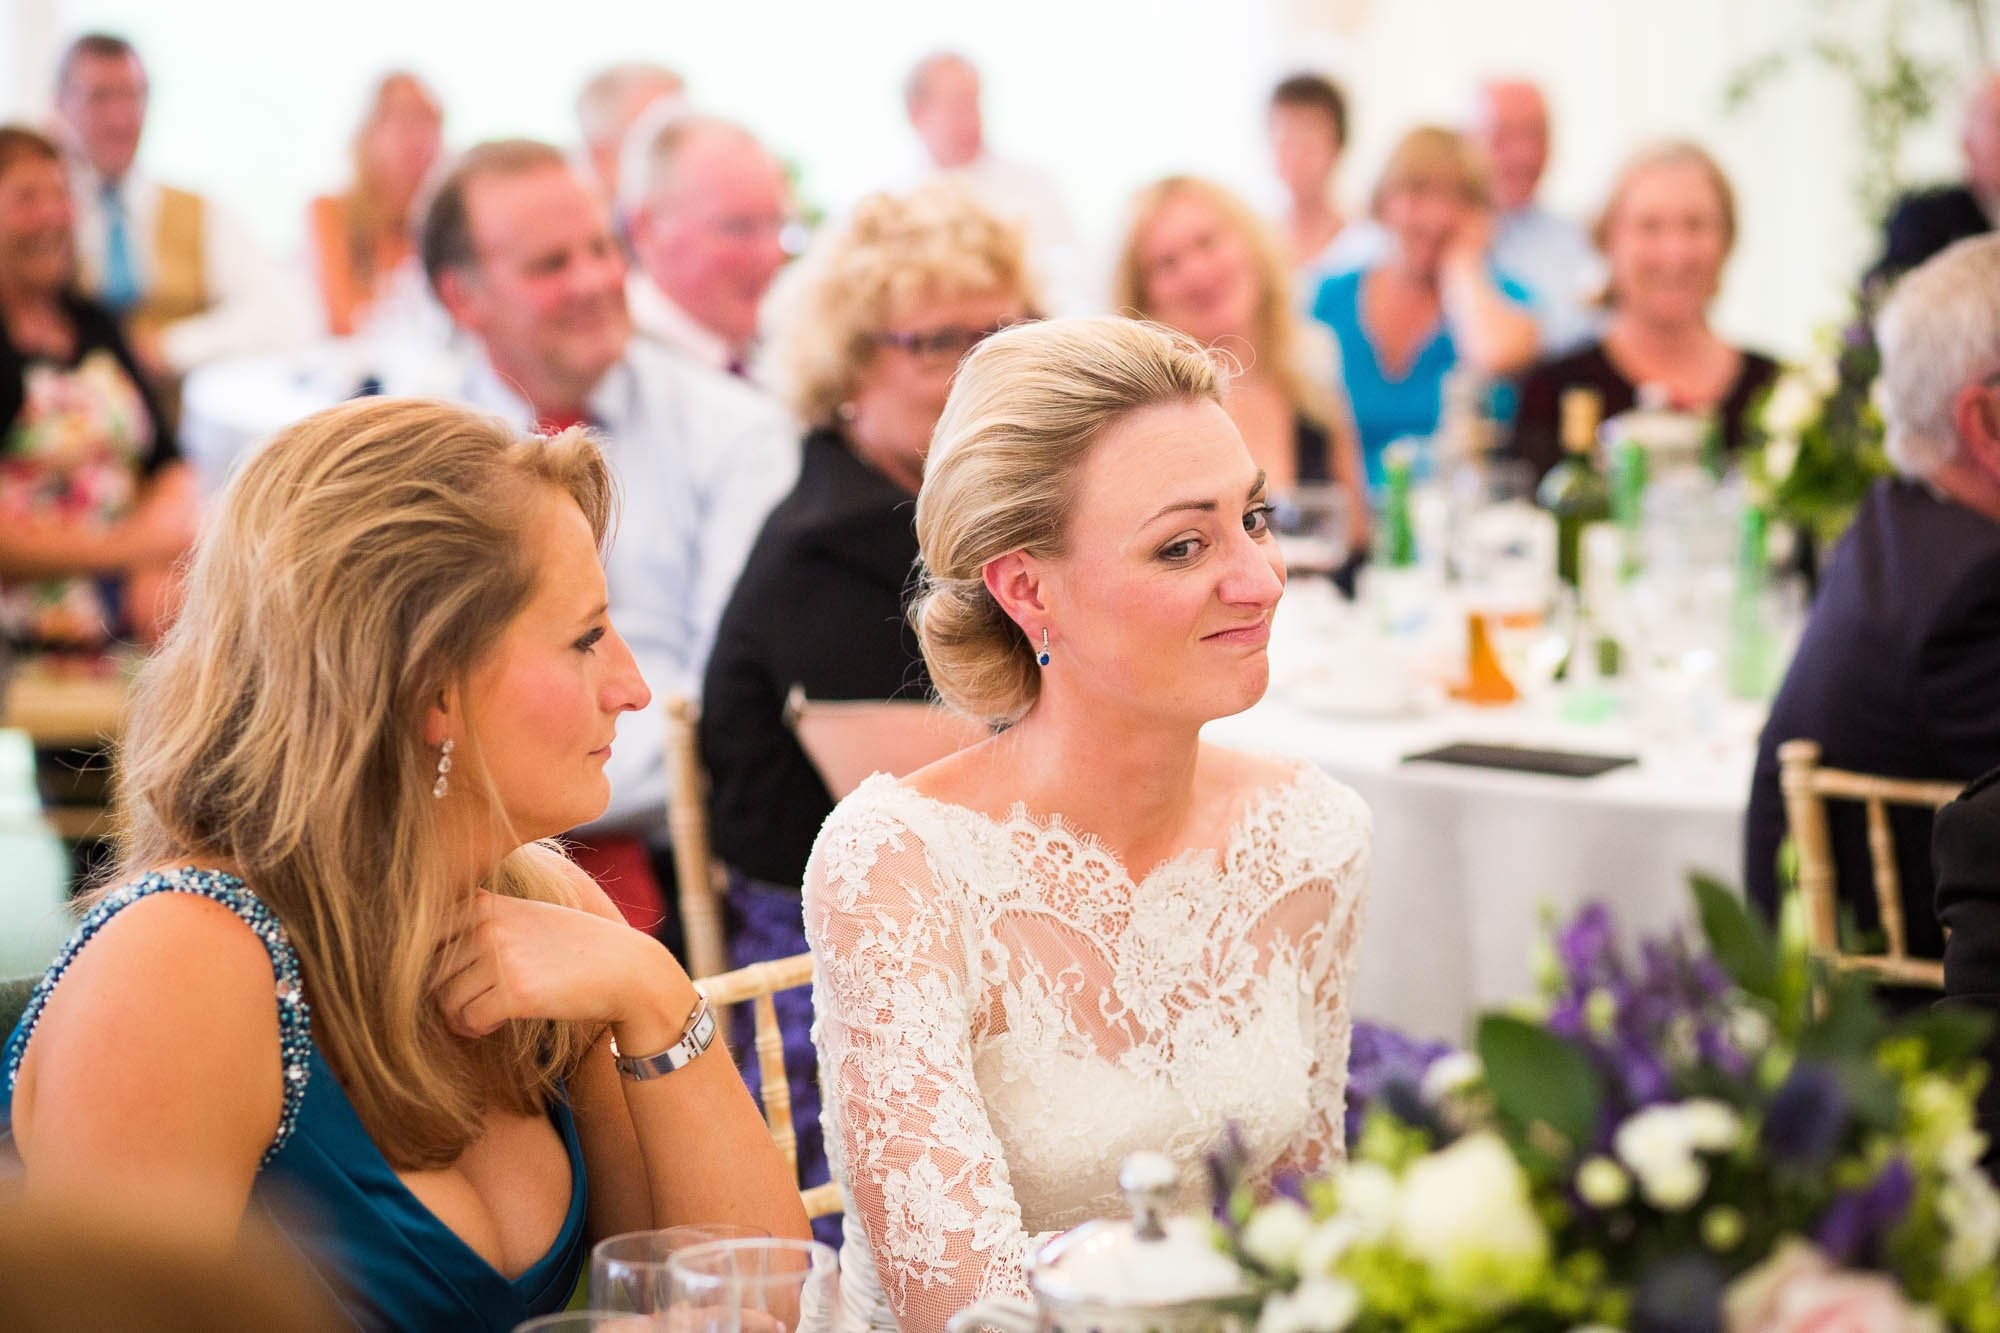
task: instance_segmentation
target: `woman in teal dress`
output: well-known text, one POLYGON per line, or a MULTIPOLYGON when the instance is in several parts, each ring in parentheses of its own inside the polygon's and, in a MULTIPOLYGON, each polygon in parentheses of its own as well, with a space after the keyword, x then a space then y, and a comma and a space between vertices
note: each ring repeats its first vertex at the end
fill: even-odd
POLYGON ((317 414, 278 436, 237 477, 195 555, 184 613, 136 684, 120 771, 121 866, 37 991, 4 1052, 6 1106, 29 1194, 100 1206, 224 1249, 252 1211, 285 1231, 360 1328, 499 1329, 565 1304, 595 1237, 674 1223, 731 1222, 801 1239, 808 1231, 792 1177, 723 1049, 702 1053, 713 1026, 680 964, 622 916, 548 838, 600 815, 609 798, 603 771, 619 713, 648 705, 648 690, 606 614, 600 555, 614 501, 603 457, 582 432, 524 439, 496 421, 435 403, 376 399, 317 414))
POLYGON ((1536 328, 1525 289, 1492 269, 1488 260, 1490 195, 1483 164, 1462 137, 1442 128, 1420 127, 1407 133, 1392 153, 1374 192, 1372 207, 1389 240, 1384 256, 1366 267, 1326 278, 1313 302, 1312 315, 1331 329, 1339 345, 1343 378, 1357 425, 1369 484, 1378 490, 1383 482, 1383 450, 1399 437, 1432 437, 1439 427, 1444 378, 1462 365, 1496 386, 1487 409, 1502 420, 1511 415, 1511 387, 1499 382, 1526 366, 1536 351, 1536 328))

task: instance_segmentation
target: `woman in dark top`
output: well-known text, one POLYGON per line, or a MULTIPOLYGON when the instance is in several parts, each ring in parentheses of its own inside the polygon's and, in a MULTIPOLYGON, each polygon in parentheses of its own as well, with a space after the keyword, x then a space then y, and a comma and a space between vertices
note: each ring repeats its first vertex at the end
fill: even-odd
MULTIPOLYGON (((798 415, 809 424, 798 483, 765 523, 724 613, 704 681, 700 740, 710 780, 711 835, 715 852, 729 868, 729 946, 733 967, 806 952, 799 892, 812 843, 836 802, 784 720, 785 699, 795 685, 817 700, 926 699, 931 685, 902 608, 918 550, 911 521, 926 452, 959 359, 986 334, 1029 316, 1034 306, 1019 235, 955 187, 933 186, 904 197, 876 196, 862 202, 845 228, 822 239, 798 276, 778 353, 798 415)), ((803 1185, 828 1179, 820 1137, 809 997, 795 990, 778 996, 803 1185)))
POLYGON ((1523 381, 1512 449, 1544 473, 1561 458, 1559 398, 1571 386, 1595 389, 1608 416, 1634 407, 1640 385, 1660 385, 1669 406, 1684 411, 1715 414, 1726 451, 1733 452, 1742 444, 1746 411, 1776 375, 1776 362, 1761 353, 1732 346, 1708 326, 1708 314, 1737 231, 1733 190, 1715 160, 1693 143, 1669 142, 1641 150, 1620 173, 1594 234, 1610 271, 1610 319, 1600 340, 1532 368, 1523 381))
POLYGON ((192 539, 194 486, 111 314, 75 292, 71 205, 60 157, 53 143, 30 130, 0 126, 0 636, 47 647, 102 648, 116 637, 157 638, 176 598, 170 569, 192 539))
POLYGON ((1232 381, 1226 407, 1276 499, 1284 499, 1299 485, 1338 484, 1350 516, 1349 547, 1356 554, 1368 548, 1368 511, 1358 443, 1347 406, 1333 387, 1340 379, 1331 338, 1295 312, 1288 269, 1277 239, 1247 205, 1223 187, 1196 177, 1174 176, 1147 187, 1136 196, 1114 274, 1113 309, 1157 321, 1234 355, 1243 369, 1232 381))

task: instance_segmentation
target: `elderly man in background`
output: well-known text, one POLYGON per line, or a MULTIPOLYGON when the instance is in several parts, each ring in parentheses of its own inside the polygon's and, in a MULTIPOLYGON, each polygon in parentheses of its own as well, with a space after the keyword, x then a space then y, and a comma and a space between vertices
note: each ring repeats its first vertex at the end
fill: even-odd
MULTIPOLYGON (((1828 565, 1797 653, 1776 698, 1760 743, 1747 820, 1745 878, 1753 903, 1774 914, 1780 888, 1775 864, 1785 825, 1776 751, 1788 739, 1814 739, 1833 766, 1900 777, 1967 780, 2000 763, 2000 237, 1958 242, 1904 278, 1877 319, 1889 453, 1900 475, 1875 484, 1828 565)), ((1940 958, 1944 940, 1931 904, 1930 813, 1908 809, 1892 815, 1910 950, 1921 957, 1940 958)), ((1837 805, 1829 811, 1841 898, 1865 929, 1877 922, 1861 811, 1837 805)))
MULTIPOLYGON (((764 518, 794 482, 798 463, 797 431, 783 409, 744 384, 696 365, 650 339, 634 337, 626 302, 626 271, 603 201, 556 148, 529 140, 487 142, 470 150, 440 184, 425 220, 419 248, 427 277, 471 354, 444 382, 390 383, 389 391, 446 397, 494 412, 529 430, 587 424, 603 433, 621 492, 623 521, 606 561, 611 616, 656 695, 696 692, 728 596, 764 518)), ((606 772, 612 787, 611 806, 587 834, 586 863, 635 920, 659 920, 658 884, 672 882, 658 857, 642 855, 636 838, 664 830, 668 779, 664 764, 664 713, 657 707, 624 717, 606 772)))
POLYGON ((685 84, 679 73, 652 62, 628 62, 607 67, 591 77, 579 92, 575 109, 589 173, 607 203, 620 198, 622 150, 629 133, 644 114, 662 102, 680 105, 685 98, 685 84))
POLYGON ((86 292, 126 320, 134 355, 164 389, 202 362, 228 355, 267 350, 304 337, 309 314, 235 219, 207 197, 152 180, 135 164, 147 113, 149 90, 146 71, 135 49, 124 38, 94 32, 74 39, 62 57, 57 78, 56 119, 68 151, 82 284, 86 292))
POLYGON ((1871 279, 1891 279, 1926 260, 1955 241, 1992 231, 2000 211, 2000 70, 1983 75, 1965 103, 1961 143, 1966 172, 1963 183, 1912 192, 1897 200, 1884 225, 1884 251, 1869 275, 1871 279))
POLYGON ((1540 332, 1540 351, 1545 355, 1566 353, 1594 334, 1598 318, 1589 303, 1602 279, 1602 264, 1582 227, 1542 206, 1535 198, 1549 158, 1551 135, 1548 107, 1538 87, 1523 79, 1492 80, 1479 90, 1470 133, 1489 161, 1495 215, 1490 257, 1494 266, 1529 289, 1540 332))
POLYGON ((948 176, 964 184, 985 208, 998 217, 1021 227, 1052 315, 1087 313, 1101 305, 1086 273, 1085 261, 1070 217, 1055 186, 1044 173, 1027 164, 991 153, 987 144, 982 109, 982 82, 978 69, 962 54, 941 50, 918 61, 904 81, 905 109, 929 165, 919 177, 948 176))
POLYGON ((628 300, 637 328, 712 369, 745 375, 757 336, 759 312, 774 278, 787 259, 785 230, 793 218, 786 168, 746 129, 721 119, 683 114, 653 130, 631 160, 623 211, 637 269, 628 282, 628 300))

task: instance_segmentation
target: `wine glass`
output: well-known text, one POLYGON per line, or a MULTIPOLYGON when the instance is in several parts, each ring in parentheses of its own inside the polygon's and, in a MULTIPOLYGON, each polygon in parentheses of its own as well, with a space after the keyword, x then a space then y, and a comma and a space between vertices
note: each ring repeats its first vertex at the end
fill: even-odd
POLYGON ((839 1302, 837 1257, 831 1248, 819 1242, 767 1239, 721 1241, 680 1250, 668 1262, 668 1295, 671 1327, 678 1333, 826 1333, 834 1327, 839 1302))
POLYGON ((591 1309, 600 1311, 652 1313, 667 1309, 667 1267, 672 1256, 687 1249, 718 1242, 767 1239, 768 1232, 751 1227, 722 1223, 693 1224, 620 1234, 599 1242, 592 1250, 590 1284, 591 1309))
POLYGON ((1289 574, 1331 576, 1346 562, 1350 524, 1345 492, 1328 483, 1303 483, 1273 502, 1272 522, 1280 552, 1289 574))

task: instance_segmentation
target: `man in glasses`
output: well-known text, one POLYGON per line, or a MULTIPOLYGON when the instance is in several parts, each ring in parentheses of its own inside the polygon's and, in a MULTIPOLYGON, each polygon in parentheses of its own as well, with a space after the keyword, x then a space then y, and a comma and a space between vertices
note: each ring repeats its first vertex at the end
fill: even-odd
POLYGON ((628 297, 636 327, 706 366, 743 376, 752 358, 763 299, 787 258, 793 207, 785 167, 750 132, 728 121, 686 114, 664 122, 646 122, 627 183, 625 212, 637 268, 628 284, 628 297))

